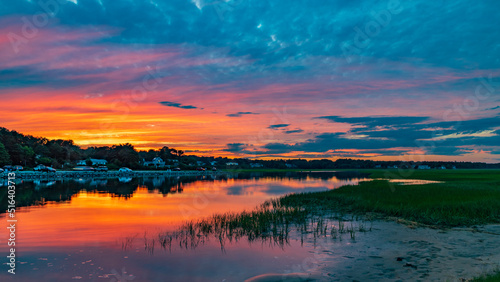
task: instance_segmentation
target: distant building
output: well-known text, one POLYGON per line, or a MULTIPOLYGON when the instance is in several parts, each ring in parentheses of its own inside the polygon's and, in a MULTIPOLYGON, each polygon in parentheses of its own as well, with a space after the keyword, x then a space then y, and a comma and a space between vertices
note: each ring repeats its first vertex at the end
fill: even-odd
POLYGON ((92 163, 92 165, 107 165, 108 162, 106 160, 102 159, 91 159, 92 163))
POLYGON ((211 162, 210 163, 211 166, 216 166, 217 165, 217 161, 213 161, 211 162))
POLYGON ((418 169, 431 169, 431 167, 427 165, 420 165, 419 164, 418 169))
POLYGON ((444 170, 448 169, 444 166, 442 166, 440 167, 438 168, 444 170))
MULTIPOLYGON (((103 165, 101 166, 107 165, 108 162, 106 160, 102 159, 95 159, 91 158, 90 161, 92 162, 92 166, 103 165)), ((81 160, 77 162, 77 165, 82 166, 86 166, 87 164, 87 160, 81 160)))
POLYGON ((236 162, 227 162, 226 165, 229 166, 237 166, 240 165, 236 162))
POLYGON ((143 166, 150 167, 154 166, 156 168, 161 168, 165 167, 165 161, 159 157, 155 157, 152 161, 144 161, 143 159, 143 166))
POLYGON ((250 163, 250 167, 253 168, 260 168, 264 167, 264 165, 260 163, 250 163))

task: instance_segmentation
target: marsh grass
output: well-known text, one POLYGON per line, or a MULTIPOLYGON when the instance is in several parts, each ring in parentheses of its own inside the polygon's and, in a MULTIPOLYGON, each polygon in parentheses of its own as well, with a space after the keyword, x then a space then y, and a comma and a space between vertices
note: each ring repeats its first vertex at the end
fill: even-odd
MULTIPOLYGON (((152 253, 156 243, 164 249, 171 251, 174 244, 183 249, 194 249, 214 239, 220 244, 221 250, 225 251, 226 244, 244 239, 251 243, 256 242, 270 246, 283 248, 289 244, 289 235, 291 231, 299 232, 302 245, 306 236, 311 236, 315 240, 320 237, 329 237, 333 240, 342 240, 343 234, 348 234, 351 240, 355 240, 358 232, 372 231, 374 215, 392 216, 435 226, 466 226, 496 222, 500 222, 500 170, 459 170, 455 171, 417 171, 406 178, 446 181, 442 183, 436 183, 421 185, 394 185, 385 180, 375 180, 324 192, 293 194, 267 201, 253 211, 219 214, 203 219, 187 222, 174 231, 159 234, 156 238, 144 239, 145 250, 152 253), (351 219, 346 219, 347 214, 351 215, 351 219)), ((379 179, 381 172, 375 171, 372 176, 379 179)), ((124 242, 126 247, 132 242, 124 242)))
POLYGON ((290 207, 280 205, 278 200, 272 200, 266 202, 251 212, 217 214, 204 219, 186 222, 173 232, 163 232, 152 238, 144 238, 144 249, 153 254, 155 244, 165 250, 172 251, 173 245, 177 246, 182 249, 195 249, 209 241, 216 241, 224 253, 227 244, 244 240, 250 243, 258 243, 272 247, 278 247, 284 249, 289 243, 289 235, 291 231, 299 232, 302 245, 306 236, 313 239, 329 237, 333 240, 342 239, 342 235, 347 234, 355 241, 356 231, 365 231, 364 224, 356 223, 351 220, 348 226, 343 214, 326 214, 301 207, 290 207))
MULTIPOLYGON (((409 178, 445 181, 444 183, 436 183, 421 185, 398 185, 390 184, 385 180, 377 180, 366 182, 362 182, 358 185, 352 186, 345 186, 338 189, 324 192, 296 194, 286 196, 278 199, 279 205, 287 207, 315 207, 320 210, 329 211, 342 211, 346 213, 361 214, 376 213, 388 216, 398 217, 425 224, 437 226, 469 226, 478 224, 495 223, 500 222, 500 170, 468 170, 464 171, 456 170, 452 171, 427 171, 423 172, 417 171, 407 177, 409 178)), ((377 178, 385 173, 377 172, 371 176, 377 178)))
POLYGON ((124 238, 121 245, 122 245, 122 249, 126 250, 132 247, 134 242, 138 235, 137 233, 136 235, 129 237, 124 238))
POLYGON ((476 278, 473 280, 471 281, 476 282, 499 282, 500 280, 500 272, 498 272, 495 274, 487 275, 476 278))

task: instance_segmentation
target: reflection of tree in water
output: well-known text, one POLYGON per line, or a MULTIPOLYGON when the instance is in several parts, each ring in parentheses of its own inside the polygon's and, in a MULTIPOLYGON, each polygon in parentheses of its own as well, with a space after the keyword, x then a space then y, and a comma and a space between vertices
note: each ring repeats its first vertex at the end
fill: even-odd
MULTIPOLYGON (((334 176, 340 179, 360 178, 360 173, 336 173, 326 172, 304 173, 287 172, 281 173, 261 173, 218 174, 214 175, 184 176, 173 176, 169 177, 163 176, 135 178, 90 178, 57 180, 51 179, 28 181, 23 181, 16 185, 16 206, 19 207, 44 205, 50 202, 55 203, 69 202, 73 196, 84 190, 93 193, 108 193, 113 197, 117 197, 127 199, 133 196, 134 192, 139 188, 145 188, 152 192, 157 192, 166 196, 173 193, 182 193, 185 185, 190 183, 199 182, 214 182, 219 181, 226 182, 230 179, 256 179, 263 178, 277 180, 287 180, 316 179, 327 180, 334 176)), ((5 212, 7 208, 7 189, 1 189, 0 196, 0 203, 1 213, 5 212)), ((5 186, 8 184, 1 182, 0 186, 5 186)))
MULTIPOLYGON (((37 206, 42 206, 48 203, 62 203, 71 201, 72 197, 82 191, 86 191, 92 193, 110 194, 111 197, 117 197, 127 199, 133 196, 133 193, 140 187, 144 187, 151 191, 157 191, 165 195, 172 193, 178 193, 182 192, 183 184, 198 181, 196 178, 185 178, 187 177, 176 178, 170 177, 153 183, 151 180, 138 178, 134 178, 129 181, 124 182, 123 179, 103 178, 70 179, 58 180, 44 180, 24 181, 16 185, 16 207, 37 206), (157 183, 161 183, 160 187, 157 183)), ((2 189, 0 196, 0 206, 2 214, 7 208, 7 189, 2 189)))
POLYGON ((283 172, 267 172, 245 173, 241 173, 237 175, 239 179, 266 178, 272 178, 276 180, 303 180, 307 178, 317 180, 322 180, 326 181, 334 177, 338 178, 340 180, 349 180, 367 177, 369 174, 356 171, 306 171, 300 172, 288 171, 283 172))

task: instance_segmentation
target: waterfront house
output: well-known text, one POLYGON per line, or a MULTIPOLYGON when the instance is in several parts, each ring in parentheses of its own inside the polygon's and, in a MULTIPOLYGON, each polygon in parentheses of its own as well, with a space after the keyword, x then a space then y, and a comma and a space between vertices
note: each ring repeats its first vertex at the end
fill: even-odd
POLYGON ((165 162, 162 158, 158 157, 156 157, 151 161, 147 161, 143 160, 143 166, 148 167, 152 167, 154 166, 156 168, 164 168, 165 166, 165 162))
POLYGON ((103 165, 107 165, 108 162, 106 160, 102 159, 92 159, 91 157, 90 161, 91 160, 93 166, 101 165, 105 166, 103 165))
MULTIPOLYGON (((108 162, 106 160, 102 159, 95 159, 91 158, 90 161, 92 162, 92 166, 96 166, 100 165, 102 166, 107 165, 108 162)), ((78 167, 79 166, 86 166, 87 164, 87 160, 81 160, 77 162, 78 167)))

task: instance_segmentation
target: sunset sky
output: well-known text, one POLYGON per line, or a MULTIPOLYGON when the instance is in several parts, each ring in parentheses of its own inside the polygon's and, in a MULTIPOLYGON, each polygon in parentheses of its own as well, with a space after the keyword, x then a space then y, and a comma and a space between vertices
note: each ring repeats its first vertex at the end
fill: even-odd
POLYGON ((366 158, 382 160, 444 160, 500 162, 500 21, 498 1, 376 1, 305 0, 301 1, 269 0, 170 0, 166 1, 56 0, 0 0, 0 126, 26 134, 51 138, 72 139, 79 145, 109 145, 130 142, 140 149, 157 148, 167 146, 185 150, 187 154, 259 158, 366 158))

